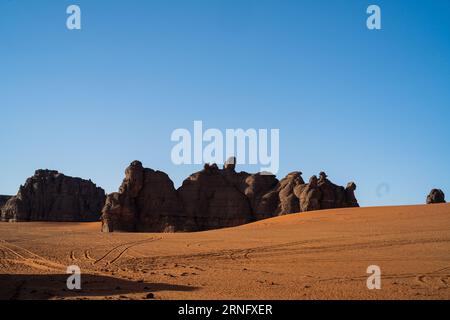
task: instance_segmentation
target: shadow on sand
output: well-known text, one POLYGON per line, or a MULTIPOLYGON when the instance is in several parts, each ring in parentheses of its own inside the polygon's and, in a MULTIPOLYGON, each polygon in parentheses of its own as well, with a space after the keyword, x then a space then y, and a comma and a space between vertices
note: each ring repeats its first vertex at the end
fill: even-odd
POLYGON ((149 293, 154 293, 164 291, 182 291, 187 292, 195 290, 199 288, 190 286, 161 283, 154 283, 133 281, 112 277, 99 275, 85 274, 81 274, 81 290, 69 290, 66 285, 69 274, 40 275, 26 274, 14 274, 12 275, 0 274, 0 300, 43 300, 59 298, 70 299, 101 299, 105 297, 122 298, 127 298, 126 294, 133 294, 132 298, 139 299, 149 299, 149 293))

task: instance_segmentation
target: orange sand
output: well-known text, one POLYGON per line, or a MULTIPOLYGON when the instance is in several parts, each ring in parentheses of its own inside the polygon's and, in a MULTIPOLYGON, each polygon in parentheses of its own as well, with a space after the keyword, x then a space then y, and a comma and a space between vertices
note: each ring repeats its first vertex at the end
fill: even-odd
POLYGON ((195 233, 160 234, 100 233, 100 223, 0 223, 0 299, 145 299, 151 291, 156 299, 450 299, 450 203, 424 206, 376 207, 319 211, 278 217, 234 228, 195 233), (66 267, 77 264, 82 270, 82 291, 66 290, 66 267), (368 290, 366 284, 367 277, 366 270, 369 265, 378 265, 381 269, 381 290, 368 290))

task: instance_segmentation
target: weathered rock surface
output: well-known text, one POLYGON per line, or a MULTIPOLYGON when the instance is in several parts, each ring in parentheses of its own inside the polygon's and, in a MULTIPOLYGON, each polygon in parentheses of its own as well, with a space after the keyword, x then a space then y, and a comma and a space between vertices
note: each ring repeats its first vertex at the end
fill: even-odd
POLYGON ((358 206, 354 193, 356 185, 350 182, 346 188, 335 185, 322 172, 320 180, 313 176, 307 185, 301 177, 301 172, 292 172, 280 181, 273 175, 261 173, 253 174, 235 171, 236 158, 230 158, 221 170, 216 164, 205 164, 204 169, 189 176, 178 190, 175 189, 171 180, 165 173, 144 168, 141 162, 135 161, 126 169, 125 178, 118 193, 109 194, 102 212, 103 232, 120 231, 170 232, 185 231, 197 231, 236 226, 250 222, 279 215, 322 209, 358 206))
POLYGON ((353 182, 348 183, 346 188, 336 185, 329 180, 324 172, 320 172, 319 179, 315 176, 311 177, 308 184, 302 185, 295 188, 294 192, 300 201, 300 208, 302 212, 309 211, 337 208, 354 207, 360 207, 356 199, 354 192, 356 189, 356 184, 353 182))
POLYGON ((236 174, 233 169, 220 169, 214 164, 212 165, 206 164, 203 170, 192 175, 186 179, 178 190, 178 193, 182 202, 186 216, 195 230, 203 230, 219 228, 227 226, 235 226, 254 221, 252 214, 251 201, 245 194, 246 188, 242 185, 247 178, 247 174, 236 174))
POLYGON ((445 200, 445 195, 443 191, 439 189, 432 189, 430 193, 427 197, 426 202, 428 204, 443 203, 447 202, 445 200))
POLYGON ((6 221, 12 220, 19 221, 98 221, 105 199, 105 192, 90 181, 66 176, 56 171, 50 170, 37 170, 34 176, 27 179, 25 185, 21 186, 17 195, 8 200, 1 210, 1 220, 6 221))
POLYGON ((346 187, 345 190, 345 207, 359 207, 359 206, 358 202, 354 193, 356 189, 356 184, 353 182, 349 182, 346 187))
POLYGON ((185 217, 181 202, 171 180, 164 172, 143 168, 142 163, 134 160, 126 170, 124 179, 118 193, 109 194, 102 212, 102 228, 103 232, 122 231, 170 232, 179 231, 186 231, 191 230, 189 219, 185 217))
POLYGON ((0 195, 0 213, 1 215, 1 211, 3 207, 10 198, 12 198, 12 196, 4 195, 0 195))
POLYGON ((321 205, 320 207, 322 196, 322 192, 318 185, 318 180, 316 176, 312 176, 310 179, 308 184, 304 184, 297 186, 294 190, 295 195, 298 197, 300 205, 300 211, 303 212, 317 210, 321 210, 321 205))

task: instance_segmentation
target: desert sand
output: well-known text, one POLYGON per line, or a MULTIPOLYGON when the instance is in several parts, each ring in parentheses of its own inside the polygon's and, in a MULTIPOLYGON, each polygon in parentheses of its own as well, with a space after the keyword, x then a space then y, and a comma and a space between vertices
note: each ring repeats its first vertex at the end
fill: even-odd
POLYGON ((148 299, 280 299, 450 299, 450 203, 434 205, 338 209, 288 215, 260 221, 239 227, 194 233, 159 234, 155 233, 100 233, 100 223, 0 223, 0 299, 148 299), (81 269, 82 288, 79 292, 66 289, 66 270, 69 265, 78 265, 81 269), (365 283, 369 276, 366 272, 368 265, 378 265, 381 269, 381 290, 369 290, 365 283))

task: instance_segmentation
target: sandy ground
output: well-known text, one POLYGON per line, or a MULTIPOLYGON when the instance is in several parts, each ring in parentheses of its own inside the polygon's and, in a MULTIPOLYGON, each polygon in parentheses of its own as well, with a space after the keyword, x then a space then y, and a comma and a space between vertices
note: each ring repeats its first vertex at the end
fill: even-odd
POLYGON ((0 223, 0 299, 148 299, 153 295, 155 299, 450 299, 450 203, 441 205, 386 207, 330 210, 285 216, 261 221, 240 227, 196 233, 160 234, 134 234, 124 233, 102 234, 98 223, 0 223), (82 288, 79 292, 66 289, 67 269, 68 265, 78 265, 82 272, 82 288), (366 283, 369 276, 366 272, 368 265, 378 265, 381 269, 381 290, 368 290, 366 283))

